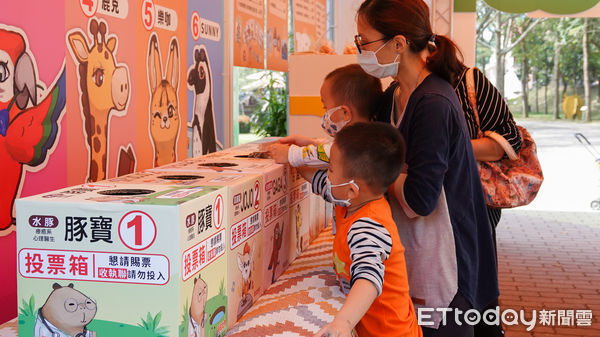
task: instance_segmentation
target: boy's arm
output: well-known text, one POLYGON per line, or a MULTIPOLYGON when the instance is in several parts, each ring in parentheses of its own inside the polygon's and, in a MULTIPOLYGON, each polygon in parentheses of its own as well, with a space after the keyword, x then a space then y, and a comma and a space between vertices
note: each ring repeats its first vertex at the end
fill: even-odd
POLYGON ((331 202, 330 195, 326 194, 326 186, 327 170, 312 168, 305 167, 301 168, 297 168, 302 176, 311 183, 313 193, 321 196, 326 202, 331 202))
POLYGON ((309 182, 313 183, 313 179, 318 170, 317 168, 305 167, 298 167, 297 170, 303 178, 309 182))
POLYGON ((350 275, 352 287, 342 308, 335 318, 333 322, 325 326, 316 336, 320 337, 329 333, 335 336, 350 336, 350 332, 367 311, 376 297, 380 295, 382 290, 385 267, 383 263, 391 253, 392 243, 391 236, 386 228, 379 223, 367 217, 363 217, 355 221, 348 232, 348 243, 352 264, 350 268, 350 275))
POLYGON ((348 231, 347 237, 347 241, 350 252, 350 258, 352 263, 349 269, 350 273, 350 279, 351 285, 361 278, 369 281, 377 288, 377 295, 380 295, 383 288, 385 269, 384 261, 388 259, 391 253, 392 247, 392 240, 389 231, 380 223, 368 217, 356 219, 348 231))
POLYGON ((301 166, 320 167, 320 168, 329 166, 329 156, 332 143, 324 143, 326 144, 309 145, 302 147, 292 144, 288 152, 288 161, 291 166, 297 167, 301 166))
POLYGON ((378 291, 371 281, 363 279, 358 279, 352 286, 342 307, 334 319, 332 323, 328 324, 318 331, 315 337, 331 336, 350 337, 352 330, 368 310, 375 299, 378 295, 378 291))
POLYGON ((274 143, 269 145, 266 149, 266 151, 268 151, 270 156, 276 163, 280 164, 284 164, 288 163, 288 152, 290 152, 291 151, 290 146, 283 144, 278 143, 274 143))
POLYGON ((315 145, 319 144, 322 140, 320 139, 314 139, 301 135, 296 134, 288 136, 278 139, 278 142, 284 144, 292 144, 300 146, 315 145))

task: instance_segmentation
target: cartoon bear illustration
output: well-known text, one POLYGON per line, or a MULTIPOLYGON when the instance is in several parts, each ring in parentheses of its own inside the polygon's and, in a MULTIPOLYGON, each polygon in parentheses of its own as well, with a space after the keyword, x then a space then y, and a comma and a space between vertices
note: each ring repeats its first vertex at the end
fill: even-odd
POLYGON ((208 54, 204 45, 198 45, 194 47, 194 56, 195 64, 189 69, 187 78, 188 88, 194 92, 194 106, 193 110, 194 114, 192 122, 187 125, 192 128, 192 140, 191 144, 192 150, 192 154, 194 157, 214 152, 217 150, 216 129, 214 116, 212 92, 212 74, 208 54))
POLYGON ((189 312, 188 337, 205 337, 205 327, 207 319, 207 314, 205 310, 207 300, 208 290, 206 282, 202 278, 200 274, 198 278, 194 278, 194 284, 189 312))
POLYGON ((250 245, 246 242, 243 249, 243 254, 238 254, 237 260, 239 269, 240 269, 243 281, 242 284, 241 294, 241 298, 238 310, 238 321, 245 312, 251 306, 253 299, 250 291, 253 287, 253 283, 251 279, 251 274, 254 250, 254 247, 250 248, 250 245))
POLYGON ((273 248, 269 265, 268 266, 268 270, 272 270, 272 278, 271 283, 275 282, 276 268, 279 263, 278 258, 280 249, 282 245, 283 233, 283 223, 282 223, 281 229, 278 222, 275 226, 273 238, 273 248))
POLYGON ((53 283, 53 290, 48 297, 44 305, 39 309, 34 330, 34 337, 96 337, 96 332, 87 330, 87 325, 92 321, 96 314, 97 310, 97 305, 95 301, 77 290, 74 289, 72 283, 65 287, 63 287, 57 283, 53 283))

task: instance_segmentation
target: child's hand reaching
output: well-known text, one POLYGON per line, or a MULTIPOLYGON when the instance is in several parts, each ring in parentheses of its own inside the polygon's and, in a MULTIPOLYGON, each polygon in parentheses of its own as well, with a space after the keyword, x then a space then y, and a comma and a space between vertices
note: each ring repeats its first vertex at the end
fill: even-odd
POLYGON ((349 323, 338 319, 334 319, 332 323, 330 323, 325 326, 314 335, 314 337, 353 337, 354 335, 352 328, 349 323))
POLYGON ((282 144, 294 144, 298 146, 303 147, 309 145, 317 145, 317 143, 314 139, 301 135, 296 134, 294 135, 288 136, 278 139, 278 142, 282 144))
POLYGON ((289 163, 288 162, 288 157, 289 145, 275 143, 268 146, 267 150, 269 153, 272 159, 274 159, 276 163, 283 164, 289 163))

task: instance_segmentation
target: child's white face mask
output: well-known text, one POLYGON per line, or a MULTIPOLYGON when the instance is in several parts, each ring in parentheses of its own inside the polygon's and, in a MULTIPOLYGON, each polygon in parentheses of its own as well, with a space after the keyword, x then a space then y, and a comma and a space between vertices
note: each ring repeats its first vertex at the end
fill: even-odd
POLYGON ((321 125, 324 131, 326 131, 331 137, 335 137, 336 133, 344 127, 349 121, 343 119, 337 122, 333 122, 331 119, 332 114, 338 110, 342 108, 342 106, 337 106, 326 111, 323 116, 321 125))
POLYGON ((350 200, 351 199, 340 200, 342 199, 337 199, 333 196, 332 191, 331 189, 334 187, 343 186, 347 185, 352 184, 358 189, 359 189, 358 185, 353 181, 355 180, 349 180, 351 181, 345 183, 334 185, 332 185, 329 179, 329 177, 326 177, 325 196, 329 198, 332 203, 338 206, 344 207, 348 207, 351 205, 350 200))

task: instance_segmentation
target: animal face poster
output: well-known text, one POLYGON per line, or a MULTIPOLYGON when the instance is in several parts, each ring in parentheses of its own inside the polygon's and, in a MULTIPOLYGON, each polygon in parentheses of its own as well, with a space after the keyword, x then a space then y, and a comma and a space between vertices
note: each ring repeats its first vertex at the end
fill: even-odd
POLYGON ((187 5, 185 1, 169 0, 137 0, 135 6, 141 9, 135 20, 136 41, 132 44, 137 48, 136 57, 137 67, 135 77, 138 82, 137 86, 138 92, 135 97, 139 106, 137 112, 138 148, 149 154, 138 158, 139 165, 144 168, 160 166, 187 158, 188 139, 186 131, 187 103, 186 94, 187 16, 187 5))
POLYGON ((67 168, 69 175, 69 185, 85 182, 94 182, 133 172, 136 166, 136 157, 140 155, 136 145, 135 132, 122 132, 137 123, 137 106, 135 98, 137 87, 134 83, 135 56, 135 35, 123 33, 134 29, 135 8, 130 8, 127 1, 118 1, 107 6, 91 6, 82 1, 81 5, 65 6, 66 18, 64 35, 62 42, 66 52, 68 94, 67 111, 70 111, 67 127, 70 131, 68 141, 69 153, 81 154, 80 159, 69 161, 67 168))
POLYGON ((187 71, 185 77, 187 85, 187 98, 188 110, 187 117, 188 157, 195 157, 223 149, 224 137, 224 36, 223 32, 224 12, 224 3, 220 2, 201 0, 201 1, 188 1, 187 71))
POLYGON ((16 316, 16 253, 14 201, 17 197, 35 194, 65 186, 67 182, 65 163, 67 154, 66 141, 65 95, 64 36, 64 27, 51 22, 64 22, 64 8, 53 3, 25 0, 4 3, 0 12, 0 169, 2 176, 0 183, 0 264, 0 283, 2 287, 0 291, 0 323, 16 316))

